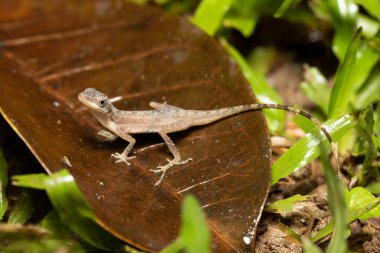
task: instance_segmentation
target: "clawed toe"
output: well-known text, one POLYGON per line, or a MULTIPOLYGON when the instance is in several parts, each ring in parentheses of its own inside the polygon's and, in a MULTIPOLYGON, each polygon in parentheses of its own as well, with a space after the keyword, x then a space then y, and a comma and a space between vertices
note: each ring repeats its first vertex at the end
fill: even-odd
POLYGON ((157 166, 158 169, 152 169, 149 171, 156 173, 162 173, 159 180, 156 182, 154 186, 158 186, 162 181, 165 175, 166 171, 170 168, 175 165, 184 164, 188 162, 194 160, 191 158, 189 158, 185 160, 179 160, 179 161, 174 159, 172 160, 167 159, 168 163, 169 164, 157 166))
POLYGON ((132 164, 128 161, 135 158, 135 156, 128 156, 123 153, 119 154, 121 153, 113 153, 115 154, 111 154, 111 157, 117 158, 116 159, 115 163, 125 162, 128 165, 132 164))

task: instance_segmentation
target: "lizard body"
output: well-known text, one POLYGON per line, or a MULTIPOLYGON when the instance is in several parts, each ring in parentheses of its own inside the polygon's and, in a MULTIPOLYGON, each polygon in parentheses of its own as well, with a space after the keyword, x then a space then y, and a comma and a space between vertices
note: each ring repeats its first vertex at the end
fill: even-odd
MULTIPOLYGON (((193 126, 206 125, 221 119, 247 111, 266 109, 277 109, 289 111, 304 116, 313 122, 323 131, 330 143, 333 144, 331 136, 318 120, 308 113, 291 106, 275 104, 250 104, 211 110, 188 110, 162 103, 152 102, 148 104, 156 110, 134 111, 127 111, 119 110, 114 107, 107 96, 93 88, 88 88, 78 95, 78 99, 85 105, 99 122, 111 132, 129 142, 129 144, 121 154, 117 153, 110 155, 118 160, 115 162, 124 162, 130 166, 129 160, 135 158, 134 156, 128 156, 136 141, 130 134, 141 133, 159 133, 164 140, 174 157, 174 160, 168 160, 169 163, 163 166, 158 166, 156 170, 150 170, 156 173, 162 173, 160 179, 156 182, 155 186, 160 184, 167 170, 174 165, 187 163, 193 159, 182 160, 178 150, 173 142, 167 134, 187 129, 193 126)), ((337 153, 333 145, 334 154, 337 159, 337 153)))

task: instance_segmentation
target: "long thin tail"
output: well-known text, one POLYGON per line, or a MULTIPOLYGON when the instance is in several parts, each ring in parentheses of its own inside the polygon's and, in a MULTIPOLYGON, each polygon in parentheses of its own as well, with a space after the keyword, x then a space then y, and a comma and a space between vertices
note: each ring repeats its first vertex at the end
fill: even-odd
POLYGON ((328 140, 331 145, 333 154, 335 158, 337 163, 338 173, 340 173, 340 164, 339 157, 335 143, 333 141, 331 136, 327 130, 314 116, 307 112, 303 110, 290 106, 278 104, 251 104, 249 105, 244 105, 226 108, 217 109, 215 110, 205 111, 205 115, 203 115, 203 118, 199 120, 201 124, 210 123, 214 121, 246 111, 268 109, 275 109, 287 111, 300 115, 308 119, 314 123, 324 134, 328 140))

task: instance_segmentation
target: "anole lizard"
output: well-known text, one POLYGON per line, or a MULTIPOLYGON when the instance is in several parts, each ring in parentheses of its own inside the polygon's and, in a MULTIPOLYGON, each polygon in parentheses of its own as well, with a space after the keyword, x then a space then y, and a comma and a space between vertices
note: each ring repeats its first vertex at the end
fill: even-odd
POLYGON ((168 164, 150 170, 155 173, 162 173, 160 178, 155 184, 155 186, 159 185, 163 179, 166 172, 170 167, 179 164, 184 164, 192 160, 192 158, 182 160, 178 150, 168 134, 174 132, 185 130, 193 126, 206 125, 218 120, 224 118, 247 111, 266 109, 277 109, 289 111, 303 116, 315 123, 324 133, 328 140, 332 145, 335 157, 339 162, 336 150, 331 137, 327 130, 323 127, 321 123, 310 114, 304 111, 291 106, 275 104, 250 104, 212 110, 188 110, 163 103, 151 102, 148 104, 156 110, 136 111, 127 111, 119 110, 113 106, 109 98, 104 94, 93 88, 88 88, 78 95, 79 100, 86 106, 97 120, 114 134, 129 142, 129 144, 122 153, 117 153, 110 155, 117 159, 115 163, 124 162, 130 166, 130 160, 136 157, 128 156, 134 146, 136 141, 130 134, 141 133, 159 133, 174 156, 173 160, 168 160, 168 164))

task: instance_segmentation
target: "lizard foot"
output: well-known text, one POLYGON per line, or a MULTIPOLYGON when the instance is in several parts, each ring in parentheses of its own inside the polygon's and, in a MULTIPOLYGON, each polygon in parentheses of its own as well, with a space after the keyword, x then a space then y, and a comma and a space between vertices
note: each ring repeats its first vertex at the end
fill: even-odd
POLYGON ((170 168, 175 165, 184 164, 185 164, 193 160, 192 158, 189 158, 185 160, 181 160, 179 161, 174 159, 172 160, 167 159, 168 163, 168 164, 161 166, 157 166, 158 169, 152 169, 149 171, 156 173, 162 173, 159 180, 156 182, 154 186, 156 187, 157 186, 161 183, 165 175, 166 171, 170 168))
POLYGON ((130 165, 130 163, 131 162, 127 161, 135 158, 135 156, 129 156, 123 153, 119 154, 121 153, 115 153, 110 155, 112 156, 110 157, 113 157, 117 159, 115 162, 116 163, 124 162, 128 165, 130 165))

